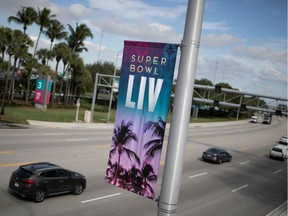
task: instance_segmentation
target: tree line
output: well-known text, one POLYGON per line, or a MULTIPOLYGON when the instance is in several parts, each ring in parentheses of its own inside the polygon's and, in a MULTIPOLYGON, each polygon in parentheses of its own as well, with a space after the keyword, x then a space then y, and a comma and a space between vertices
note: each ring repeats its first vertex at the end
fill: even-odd
MULTIPOLYGON (((29 98, 35 89, 35 80, 45 74, 50 75, 53 82, 50 105, 52 106, 56 103, 60 103, 66 105, 72 102, 74 98, 68 96, 76 97, 92 91, 96 72, 104 74, 108 74, 112 75, 115 67, 113 63, 109 62, 98 62, 85 65, 83 59, 79 56, 83 52, 89 52, 84 42, 88 38, 94 38, 92 33, 85 23, 78 24, 74 27, 68 23, 66 28, 57 18, 55 14, 52 14, 50 9, 46 8, 21 7, 15 16, 12 15, 7 18, 8 23, 16 23, 22 26, 24 30, 13 29, 3 26, 0 27, 0 46, 1 50, 0 61, 0 101, 2 98, 2 105, 0 114, 4 114, 4 108, 5 100, 13 101, 17 92, 22 98, 28 104, 29 98), (26 32, 28 27, 36 24, 39 28, 39 33, 35 44, 26 32), (39 40, 43 35, 50 40, 50 44, 49 49, 38 49, 39 40), (63 70, 59 71, 61 63, 63 70), (28 50, 33 50, 32 54, 28 50)), ((212 82, 205 78, 199 80, 195 79, 196 84, 208 85, 213 86, 212 82)), ((229 99, 234 103, 239 103, 240 98, 232 94, 226 94, 226 100, 229 99)), ((224 88, 235 89, 227 83, 217 83, 224 88)), ((203 90, 195 90, 198 95, 204 95, 203 90)), ((264 100, 260 100, 260 106, 267 104, 264 100)), ((256 103, 257 99, 252 102, 256 103)), ((120 71, 117 71, 118 76, 120 71)), ((251 98, 246 99, 251 101, 251 98)))
POLYGON ((15 93, 21 93, 26 103, 28 103, 32 92, 35 88, 35 79, 40 77, 45 74, 50 75, 53 82, 51 97, 51 106, 59 102, 67 104, 73 100, 68 95, 82 95, 93 88, 94 79, 96 71, 104 71, 105 74, 109 70, 113 75, 114 67, 113 63, 105 62, 99 62, 92 64, 85 65, 83 60, 79 54, 88 50, 84 42, 88 38, 94 38, 92 33, 85 23, 80 24, 76 23, 76 28, 67 23, 67 28, 57 19, 55 14, 52 14, 50 9, 46 8, 21 7, 15 16, 10 15, 7 19, 9 23, 13 22, 23 26, 23 31, 3 26, 0 27, 0 45, 1 49, 0 64, 0 90, 2 101, 1 113, 3 113, 5 100, 13 101, 15 97, 15 93), (26 32, 28 27, 35 24, 39 27, 39 33, 35 44, 26 32), (50 40, 50 44, 49 49, 38 49, 39 40, 43 35, 50 40), (63 70, 58 71, 61 63, 63 70), (63 97, 55 97, 56 94, 63 97), (33 52, 28 52, 33 48, 33 52))

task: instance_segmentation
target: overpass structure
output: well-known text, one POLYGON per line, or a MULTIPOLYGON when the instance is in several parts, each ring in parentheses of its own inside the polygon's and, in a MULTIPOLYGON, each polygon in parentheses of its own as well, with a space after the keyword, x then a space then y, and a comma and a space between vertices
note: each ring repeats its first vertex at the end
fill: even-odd
POLYGON ((228 107, 240 108, 250 110, 261 111, 266 112, 273 113, 277 110, 269 108, 269 104, 265 104, 265 108, 260 103, 261 98, 262 100, 269 99, 271 104, 272 103, 276 104, 281 103, 287 103, 287 98, 283 98, 279 97, 263 95, 259 94, 230 89, 222 88, 219 86, 213 86, 199 85, 195 84, 194 87, 194 92, 193 101, 206 103, 207 104, 217 104, 228 107), (238 104, 229 102, 236 98, 240 98, 239 102, 238 104), (236 96, 235 97, 227 99, 226 100, 226 95, 230 93, 236 96), (251 106, 247 105, 252 101, 257 101, 257 105, 255 106, 251 106), (204 95, 200 95, 196 90, 196 89, 200 89, 204 90, 204 95), (215 99, 215 98, 220 96, 219 95, 223 95, 223 99, 220 101, 215 99), (211 97, 210 98, 211 92, 216 92, 216 96, 215 94, 211 97), (248 101, 242 101, 245 97, 249 99, 248 101))
MULTIPOLYGON (((287 104, 287 98, 278 97, 259 94, 247 92, 231 89, 223 88, 220 86, 211 86, 195 84, 194 86, 193 99, 194 102, 198 102, 206 104, 211 104, 215 106, 220 106, 236 108, 238 109, 237 119, 238 119, 239 113, 246 110, 258 111, 270 113, 276 113, 276 107, 272 108, 269 105, 269 103, 277 104, 287 104), (249 104, 254 101, 257 101, 256 105, 250 106, 249 104), (266 103, 264 107, 261 102, 263 99, 266 103), (267 104, 267 100, 271 101, 267 104), (235 101, 239 101, 239 103, 235 103, 235 101), (199 89, 200 90, 202 94, 199 93, 199 89), (231 94, 233 96, 231 99, 231 94)), ((115 85, 115 79, 119 80, 120 76, 101 74, 97 73, 95 77, 94 89, 92 102, 91 113, 91 119, 93 119, 93 115, 96 97, 97 91, 98 88, 102 87, 110 89, 110 95, 109 110, 108 114, 107 123, 109 121, 110 113, 113 97, 113 92, 118 92, 118 85, 115 85)), ((171 97, 174 97, 174 93, 172 91, 171 97)), ((287 112, 287 110, 284 111, 287 112)))

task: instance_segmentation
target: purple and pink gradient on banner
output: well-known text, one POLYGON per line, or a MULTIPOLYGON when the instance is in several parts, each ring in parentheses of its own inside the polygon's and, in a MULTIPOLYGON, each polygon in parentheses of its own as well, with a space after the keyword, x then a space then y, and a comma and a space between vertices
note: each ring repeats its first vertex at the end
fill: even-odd
POLYGON ((108 161, 108 166, 106 172, 105 181, 119 187, 151 199, 155 199, 158 174, 166 122, 167 115, 170 105, 170 98, 176 60, 178 45, 174 44, 143 42, 131 41, 125 41, 118 95, 117 108, 111 148, 108 161))

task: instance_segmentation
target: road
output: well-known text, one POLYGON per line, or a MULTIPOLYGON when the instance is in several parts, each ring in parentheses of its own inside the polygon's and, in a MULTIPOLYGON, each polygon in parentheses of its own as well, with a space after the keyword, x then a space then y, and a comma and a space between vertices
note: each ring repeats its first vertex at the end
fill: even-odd
MULTIPOLYGON (((157 202, 150 200, 103 182, 111 143, 112 127, 84 128, 72 128, 44 127, 24 129, 0 129, 0 216, 7 216, 63 216, 67 215, 72 216, 106 216, 110 215, 117 216, 146 216, 157 215, 157 202), (7 190, 10 174, 21 164, 38 161, 49 161, 81 173, 87 177, 87 187, 83 194, 76 196, 70 194, 66 195, 48 198, 41 203, 34 203, 11 194, 7 190)), ((277 143, 279 137, 287 133, 287 119, 275 117, 271 125, 255 124, 244 122, 237 124, 215 124, 191 125, 189 129, 177 212, 178 216, 219 216, 241 216, 245 215, 254 216, 271 216, 271 212, 281 206, 287 207, 287 167, 287 163, 282 161, 268 158, 267 154, 271 146, 277 143), (202 152, 211 146, 225 147, 233 156, 232 162, 219 165, 201 161, 202 152)), ((161 188, 161 179, 165 158, 168 135, 168 130, 165 137, 158 182, 158 196, 161 188)))

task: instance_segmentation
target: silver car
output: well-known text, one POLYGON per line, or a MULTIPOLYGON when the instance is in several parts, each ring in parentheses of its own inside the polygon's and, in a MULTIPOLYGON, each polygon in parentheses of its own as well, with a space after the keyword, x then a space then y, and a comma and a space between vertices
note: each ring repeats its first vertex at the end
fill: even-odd
POLYGON ((284 145, 279 144, 274 146, 270 149, 269 153, 269 157, 272 158, 278 158, 284 160, 286 160, 287 159, 288 147, 284 145))
POLYGON ((279 143, 288 144, 288 136, 286 135, 284 136, 283 136, 279 139, 279 143))

